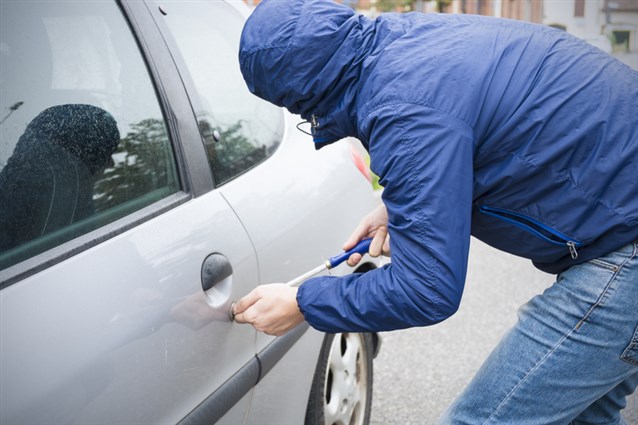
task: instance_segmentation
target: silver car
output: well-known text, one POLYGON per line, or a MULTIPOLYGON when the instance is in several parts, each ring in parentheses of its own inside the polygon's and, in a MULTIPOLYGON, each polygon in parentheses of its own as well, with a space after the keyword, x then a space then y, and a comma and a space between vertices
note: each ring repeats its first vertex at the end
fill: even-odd
MULTIPOLYGON (((240 33, 248 11, 242 3, 218 1, 102 1, 4 1, 0 3, 0 424, 148 424, 171 423, 279 424, 366 424, 369 419, 372 384, 372 360, 379 343, 375 334, 324 335, 303 324, 279 339, 256 333, 252 327, 230 322, 229 306, 260 283, 287 282, 337 253, 349 232, 376 203, 357 144, 345 141, 315 153, 309 137, 295 129, 299 119, 249 94, 240 75, 237 58, 240 33)), ((369 270, 379 266, 368 257, 357 271, 342 265, 332 271, 336 275, 369 270)))

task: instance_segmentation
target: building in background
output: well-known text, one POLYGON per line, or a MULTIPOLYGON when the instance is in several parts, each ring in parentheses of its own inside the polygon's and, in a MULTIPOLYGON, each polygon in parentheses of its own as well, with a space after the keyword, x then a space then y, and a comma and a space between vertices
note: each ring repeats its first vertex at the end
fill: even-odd
POLYGON ((545 0, 543 18, 541 23, 562 29, 589 42, 616 57, 633 68, 638 70, 638 0, 545 0))

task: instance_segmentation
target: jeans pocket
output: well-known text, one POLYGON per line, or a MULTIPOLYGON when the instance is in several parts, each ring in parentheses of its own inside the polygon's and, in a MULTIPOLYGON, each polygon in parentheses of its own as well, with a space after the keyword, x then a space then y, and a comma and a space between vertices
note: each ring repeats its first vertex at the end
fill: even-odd
POLYGON ((621 355, 621 360, 622 360, 630 364, 638 366, 638 326, 633 335, 632 339, 630 343, 621 355))
POLYGON ((588 261, 590 262, 588 263, 594 264, 593 265, 607 269, 613 272, 617 272, 619 270, 619 266, 615 264, 599 259, 601 258, 596 258, 588 261))

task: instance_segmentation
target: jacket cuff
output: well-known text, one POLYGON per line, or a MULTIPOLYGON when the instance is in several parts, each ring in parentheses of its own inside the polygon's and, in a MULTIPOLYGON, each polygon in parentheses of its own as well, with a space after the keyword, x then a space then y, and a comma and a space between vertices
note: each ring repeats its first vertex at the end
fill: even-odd
POLYGON ((304 292, 304 287, 302 284, 300 287, 299 285, 296 295, 296 299, 298 308, 301 313, 304 317, 305 319, 305 314, 303 309, 302 306, 302 302, 301 300, 303 290, 304 292))

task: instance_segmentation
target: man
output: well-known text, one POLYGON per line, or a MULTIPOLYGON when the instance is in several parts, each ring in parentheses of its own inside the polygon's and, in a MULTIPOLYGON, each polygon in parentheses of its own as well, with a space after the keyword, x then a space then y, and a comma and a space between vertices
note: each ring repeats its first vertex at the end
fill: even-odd
POLYGON ((470 234, 506 252, 532 259, 537 268, 557 275, 556 284, 521 308, 518 323, 499 344, 464 393, 443 416, 442 423, 489 423, 510 424, 625 423, 619 413, 638 382, 638 73, 599 50, 563 32, 539 25, 468 15, 389 14, 373 21, 329 0, 265 0, 244 26, 239 62, 249 88, 255 94, 302 116, 313 124, 313 139, 318 149, 349 135, 360 139, 371 155, 371 166, 384 187, 383 206, 366 217, 345 244, 346 249, 365 236, 374 235, 371 255, 392 250, 392 264, 362 275, 314 278, 295 290, 279 284, 261 286, 236 304, 236 318, 267 333, 279 335, 304 320, 321 331, 380 331, 435 324, 451 316, 459 306, 465 278, 470 234))

